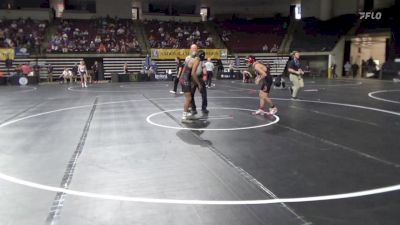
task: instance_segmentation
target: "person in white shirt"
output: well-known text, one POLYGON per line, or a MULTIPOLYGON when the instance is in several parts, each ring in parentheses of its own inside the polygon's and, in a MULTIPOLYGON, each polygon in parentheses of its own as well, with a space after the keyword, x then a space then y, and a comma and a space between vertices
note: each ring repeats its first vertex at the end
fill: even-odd
POLYGON ((345 76, 349 76, 350 75, 351 65, 349 62, 348 60, 344 66, 345 76))
POLYGON ((72 71, 68 69, 65 66, 64 69, 60 78, 60 82, 62 77, 64 83, 67 83, 67 80, 70 79, 70 83, 72 83, 73 75, 72 71))
POLYGON ((121 35, 125 33, 125 31, 122 27, 118 29, 117 32, 118 35, 121 35))
POLYGON ((212 86, 212 80, 214 68, 214 64, 212 63, 211 58, 208 58, 206 63, 205 64, 206 69, 207 73, 207 78, 206 87, 209 88, 212 86))
POLYGON ((87 88, 87 79, 88 73, 84 60, 81 60, 80 64, 78 66, 78 75, 79 75, 81 80, 81 84, 82 88, 87 88))

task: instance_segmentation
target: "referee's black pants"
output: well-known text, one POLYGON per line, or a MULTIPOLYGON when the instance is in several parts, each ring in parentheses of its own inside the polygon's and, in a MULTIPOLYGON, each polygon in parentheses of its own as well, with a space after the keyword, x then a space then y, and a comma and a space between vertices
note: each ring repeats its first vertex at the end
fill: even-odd
MULTIPOLYGON (((208 103, 207 100, 207 92, 206 83, 201 79, 199 80, 202 88, 201 94, 202 98, 202 110, 206 110, 207 108, 208 103)), ((191 97, 192 95, 192 109, 193 111, 196 110, 197 107, 196 107, 194 95, 195 95, 196 89, 198 89, 198 85, 196 83, 192 88, 191 97)))

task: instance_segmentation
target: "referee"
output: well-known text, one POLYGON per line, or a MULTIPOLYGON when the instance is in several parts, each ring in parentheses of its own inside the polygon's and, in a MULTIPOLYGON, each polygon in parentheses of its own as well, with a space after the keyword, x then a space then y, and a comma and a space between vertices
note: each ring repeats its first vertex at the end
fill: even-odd
MULTIPOLYGON (((174 80, 174 86, 172 91, 171 89, 170 93, 176 94, 177 93, 177 89, 180 77, 181 76, 184 65, 184 62, 178 57, 176 57, 176 61, 175 59, 177 65, 176 70, 177 72, 176 77, 175 75, 173 82, 174 80)), ((180 93, 181 94, 183 94, 182 90, 180 93)))
POLYGON ((302 76, 304 73, 302 69, 301 70, 301 65, 299 60, 300 56, 300 54, 298 51, 294 51, 292 54, 293 59, 289 62, 288 67, 288 71, 290 75, 290 80, 292 83, 292 87, 290 88, 291 94, 292 99, 297 99, 298 97, 299 90, 304 87, 304 82, 302 76))

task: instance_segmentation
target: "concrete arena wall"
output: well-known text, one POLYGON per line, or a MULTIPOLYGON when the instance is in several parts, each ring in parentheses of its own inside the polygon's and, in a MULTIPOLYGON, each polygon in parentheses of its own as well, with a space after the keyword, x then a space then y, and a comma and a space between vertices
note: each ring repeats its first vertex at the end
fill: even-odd
POLYGON ((75 11, 65 10, 63 14, 63 19, 90 19, 97 18, 97 14, 93 13, 83 12, 79 11, 75 11))
POLYGON ((118 0, 118 2, 114 2, 109 0, 96 0, 96 12, 97 16, 99 16, 104 17, 108 15, 112 17, 116 17, 125 19, 129 19, 132 18, 132 0, 118 0))
POLYGON ((22 9, 18 10, 0 10, 0 18, 14 19, 23 18, 25 19, 28 18, 39 20, 50 20, 51 14, 51 10, 47 9, 22 9))

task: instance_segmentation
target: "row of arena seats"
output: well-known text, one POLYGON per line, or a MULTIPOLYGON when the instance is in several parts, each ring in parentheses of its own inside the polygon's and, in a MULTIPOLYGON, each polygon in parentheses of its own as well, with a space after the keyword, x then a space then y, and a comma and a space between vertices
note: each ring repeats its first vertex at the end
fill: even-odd
POLYGON ((21 48, 25 49, 30 52, 39 52, 41 44, 44 40, 46 31, 49 22, 45 21, 26 19, 10 20, 0 19, 0 48, 21 48))
POLYGON ((221 31, 220 34, 221 38, 230 50, 237 52, 277 52, 286 34, 289 22, 288 18, 268 18, 270 19, 247 20, 236 20, 219 22, 218 25, 221 31))
MULTIPOLYGON (((131 20, 127 20, 106 18, 102 18, 94 20, 68 20, 58 21, 48 24, 49 22, 29 20, 0 20, 0 47, 19 47, 27 48, 30 53, 36 52, 40 49, 45 49, 47 53, 141 53, 141 47, 138 41, 137 30, 131 20), (47 42, 43 43, 45 39, 47 42)), ((152 48, 185 48, 191 44, 196 43, 202 48, 215 48, 213 36, 203 23, 199 22, 165 22, 152 20, 142 22, 145 32, 146 38, 152 48)), ((274 47, 279 48, 281 42, 286 32, 282 23, 274 21, 267 24, 255 24, 225 23, 221 30, 229 30, 229 33, 233 33, 232 41, 225 41, 225 43, 231 50, 239 52, 244 51, 256 52, 261 50, 267 44, 271 50, 274 47)), ((224 34, 218 30, 217 36, 223 36, 224 34)))
POLYGON ((322 21, 313 17, 304 19, 298 22, 296 29, 293 35, 293 40, 290 49, 295 49, 299 51, 313 51, 317 52, 324 51, 331 51, 339 40, 341 36, 345 35, 356 23, 359 16, 352 14, 337 17, 326 21, 322 21))
POLYGON ((132 22, 126 20, 106 18, 93 21, 89 20, 65 20, 56 24, 58 30, 53 34, 49 43, 47 51, 53 53, 83 52, 112 53, 133 53, 141 51, 132 22))
MULTIPOLYGON (((49 23, 44 21, 37 21, 29 19, 10 20, 0 19, 0 48, 13 47, 26 49, 30 52, 36 52, 41 49, 45 49, 49 53, 141 53, 146 41, 153 48, 186 48, 195 42, 202 48, 215 48, 216 38, 220 38, 229 50, 236 53, 245 52, 263 52, 274 53, 278 51, 291 23, 288 17, 273 17, 275 18, 256 19, 252 20, 238 19, 223 21, 214 21, 216 29, 209 30, 210 27, 200 22, 165 22, 153 20, 142 21, 140 26, 135 25, 131 20, 104 18, 88 20, 66 20, 49 23), (143 38, 145 43, 139 43, 143 38)), ((327 21, 322 21, 315 18, 306 18, 294 23, 295 27, 290 48, 301 51, 331 51, 339 39, 355 26, 359 16, 354 14, 350 14, 333 18, 327 21)), ((386 30, 391 29, 396 25, 391 16, 394 12, 387 10, 383 10, 381 15, 385 15, 382 20, 366 20, 361 22, 356 34, 367 32, 381 28, 386 30)))
POLYGON ((184 48, 192 44, 196 44, 202 48, 214 48, 213 40, 208 31, 202 23, 198 22, 165 22, 153 20, 149 21, 144 21, 145 28, 152 48, 184 48))

